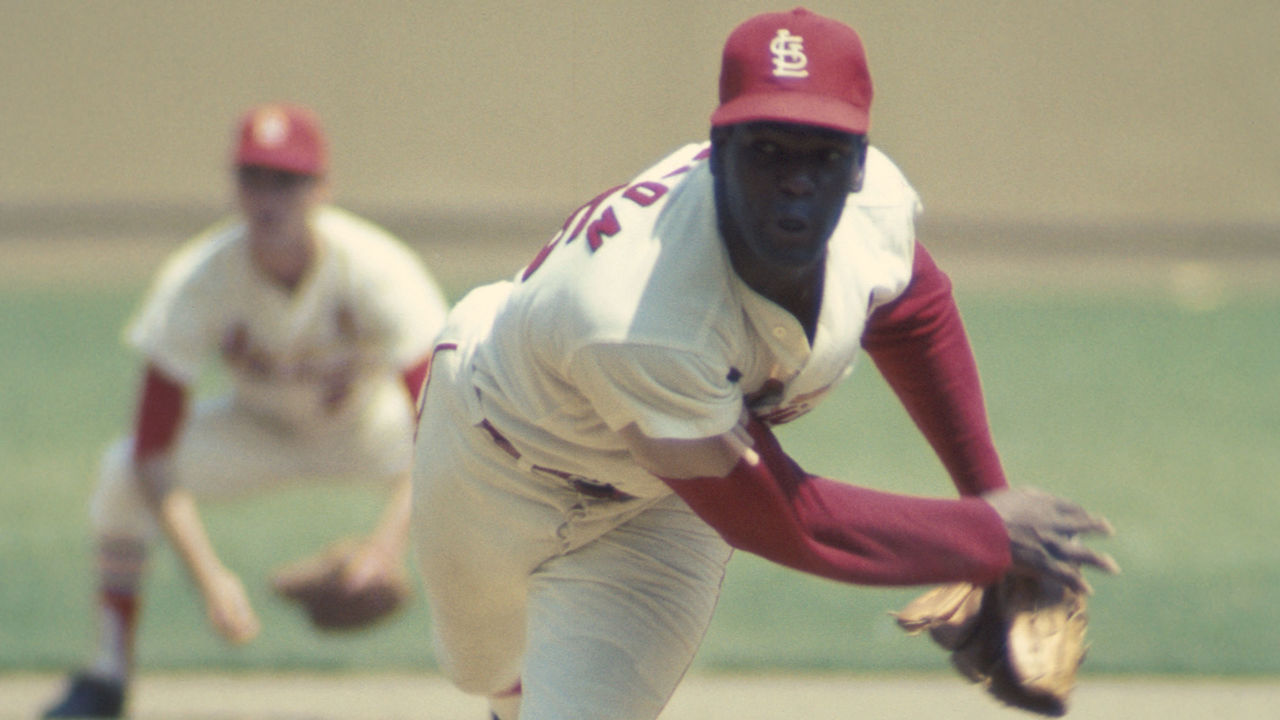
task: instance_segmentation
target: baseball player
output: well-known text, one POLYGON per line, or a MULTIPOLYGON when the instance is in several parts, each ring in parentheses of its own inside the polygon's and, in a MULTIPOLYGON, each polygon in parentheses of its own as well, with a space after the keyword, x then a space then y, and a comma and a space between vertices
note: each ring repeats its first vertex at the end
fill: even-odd
POLYGON ((280 104, 254 108, 242 118, 234 146, 233 168, 239 215, 201 234, 167 262, 127 332, 127 340, 144 356, 145 368, 133 434, 111 447, 104 456, 90 515, 97 544, 99 637, 96 656, 45 717, 118 717, 122 711, 131 670, 141 580, 149 541, 158 526, 177 553, 203 599, 211 626, 230 643, 246 643, 259 634, 259 622, 239 577, 221 562, 199 518, 196 501, 231 499, 301 478, 353 479, 388 493, 389 501, 379 523, 365 539, 346 581, 357 587, 400 565, 407 546, 414 405, 427 369, 431 343, 448 309, 439 288, 412 252, 379 227, 328 204, 326 141, 316 117, 306 108, 280 104), (220 358, 232 387, 226 396, 191 403, 191 388, 210 357, 220 358))
POLYGON ((1082 563, 1113 570, 1115 563, 1072 539, 1078 534, 1107 530, 1106 522, 1064 499, 1008 487, 988 429, 976 366, 946 277, 914 235, 918 196, 889 158, 867 144, 871 83, 859 37, 837 21, 801 9, 752 17, 727 38, 710 142, 684 146, 625 184, 602 193, 570 215, 545 248, 512 280, 475 289, 454 308, 436 345, 418 428, 413 529, 442 670, 463 691, 486 696, 500 720, 564 718, 655 718, 689 666, 711 619, 731 547, 801 570, 851 584, 905 585, 964 580, 986 584, 1010 571, 1048 572, 1080 587, 1082 563), (913 497, 868 489, 807 474, 785 454, 769 428, 797 419, 834 390, 866 350, 937 452, 958 491, 959 499, 913 497))

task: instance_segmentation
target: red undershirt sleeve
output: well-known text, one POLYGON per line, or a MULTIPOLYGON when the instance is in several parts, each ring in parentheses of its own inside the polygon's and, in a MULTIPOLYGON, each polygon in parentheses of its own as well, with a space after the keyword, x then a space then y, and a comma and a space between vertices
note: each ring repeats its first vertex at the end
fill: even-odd
MULTIPOLYGON (((173 443, 185 414, 186 391, 184 386, 170 378, 152 364, 146 370, 135 425, 135 437, 134 458, 140 460, 169 449, 173 443)), ((411 400, 415 404, 430 364, 430 357, 425 357, 402 372, 402 379, 411 400)))
POLYGON ((965 581, 988 586, 1004 573, 1011 561, 1007 531, 995 510, 978 498, 935 499, 885 493, 809 475, 784 453, 771 431, 755 420, 748 425, 760 462, 741 461, 722 478, 668 479, 663 480, 733 547, 798 570, 834 580, 865 585, 913 585, 965 581))
POLYGON ((429 353, 414 364, 402 370, 401 376, 410 398, 412 406, 416 404, 424 382, 429 370, 432 355, 429 353))
POLYGON ((169 377, 154 365, 147 365, 135 421, 134 452, 135 462, 166 451, 173 445, 185 414, 186 390, 182 384, 169 377))
POLYGON ((863 336, 862 345, 944 465, 960 494, 970 496, 1008 486, 991 436, 977 367, 951 288, 950 280, 921 245, 916 246, 912 280, 903 295, 872 313, 863 336))

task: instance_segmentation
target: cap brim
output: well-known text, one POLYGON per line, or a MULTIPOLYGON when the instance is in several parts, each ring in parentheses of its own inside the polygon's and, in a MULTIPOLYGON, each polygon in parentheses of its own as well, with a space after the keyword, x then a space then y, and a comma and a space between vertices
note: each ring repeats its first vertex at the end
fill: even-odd
POLYGON ((714 111, 711 117, 711 126, 716 127, 751 122, 781 122, 817 126, 854 134, 865 134, 869 128, 869 114, 866 110, 827 96, 796 92, 749 93, 722 105, 714 111))
POLYGON ((317 175, 322 174, 323 168, 314 158, 286 152, 256 152, 251 150, 238 152, 234 161, 237 166, 245 166, 260 167, 302 175, 317 175))

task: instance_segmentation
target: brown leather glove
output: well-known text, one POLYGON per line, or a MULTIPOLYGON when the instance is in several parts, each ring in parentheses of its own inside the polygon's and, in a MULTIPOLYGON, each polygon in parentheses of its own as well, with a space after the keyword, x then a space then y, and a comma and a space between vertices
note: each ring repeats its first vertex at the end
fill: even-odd
POLYGON ((928 631, 932 639, 949 652, 952 664, 959 673, 1006 705, 1053 717, 1065 715, 1068 701, 1087 648, 1085 637, 1087 627, 1086 596, 1052 579, 1038 580, 1024 575, 1008 574, 999 584, 986 589, 963 583, 939 587, 914 600, 896 615, 899 625, 912 634, 928 631))
POLYGON ((951 664, 967 679, 984 687, 993 697, 1011 706, 1050 716, 1063 715, 1080 666, 1086 654, 1087 597, 1093 591, 1080 571, 1085 564, 1113 573, 1120 572, 1113 558, 1085 547, 1077 538, 1083 534, 1112 534, 1112 528, 1104 518, 1092 515, 1076 503, 1029 487, 989 492, 982 497, 1001 515, 1009 535, 1013 564, 1000 581, 987 589, 964 583, 943 586, 929 591, 895 614, 899 625, 913 635, 927 630, 933 640, 950 653, 951 664))
POLYGON ((333 544, 320 553, 282 568, 273 575, 272 588, 277 594, 302 606, 316 628, 327 631, 351 630, 364 628, 391 615, 404 605, 411 594, 404 570, 400 565, 392 565, 391 571, 355 586, 349 580, 348 567, 358 555, 359 541, 344 539, 333 544))

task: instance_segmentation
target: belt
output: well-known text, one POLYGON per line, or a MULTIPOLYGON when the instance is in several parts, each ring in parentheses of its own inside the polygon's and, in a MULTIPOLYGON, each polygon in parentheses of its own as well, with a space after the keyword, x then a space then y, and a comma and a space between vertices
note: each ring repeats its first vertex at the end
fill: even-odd
MULTIPOLYGON (((623 501, 635 499, 635 497, 618 489, 611 484, 599 482, 587 477, 539 465, 531 465, 533 471, 552 476, 565 481, 579 493, 597 499, 623 501)), ((521 454, 508 439, 497 430, 486 418, 480 424, 499 448, 516 460, 521 459, 521 454)))

